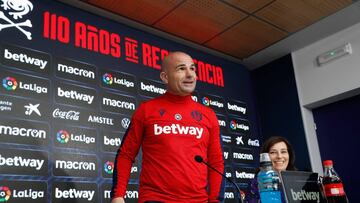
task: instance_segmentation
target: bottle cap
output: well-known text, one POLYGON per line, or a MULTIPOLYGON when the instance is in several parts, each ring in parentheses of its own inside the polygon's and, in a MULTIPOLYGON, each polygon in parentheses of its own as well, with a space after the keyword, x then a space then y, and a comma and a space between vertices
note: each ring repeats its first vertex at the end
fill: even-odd
POLYGON ((331 160, 324 160, 323 163, 324 166, 333 166, 333 161, 331 160))
POLYGON ((270 158, 269 153, 261 153, 260 156, 260 163, 265 162, 271 162, 270 158))

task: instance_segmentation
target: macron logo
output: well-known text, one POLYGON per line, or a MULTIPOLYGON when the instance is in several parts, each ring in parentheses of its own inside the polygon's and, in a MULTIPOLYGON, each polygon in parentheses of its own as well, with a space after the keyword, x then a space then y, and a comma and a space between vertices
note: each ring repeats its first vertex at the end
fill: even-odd
POLYGON ((165 134, 169 134, 190 135, 194 136, 198 139, 201 139, 203 132, 203 128, 196 127, 190 126, 181 126, 178 124, 167 125, 163 126, 159 126, 156 124, 154 124, 154 134, 157 135, 165 134))

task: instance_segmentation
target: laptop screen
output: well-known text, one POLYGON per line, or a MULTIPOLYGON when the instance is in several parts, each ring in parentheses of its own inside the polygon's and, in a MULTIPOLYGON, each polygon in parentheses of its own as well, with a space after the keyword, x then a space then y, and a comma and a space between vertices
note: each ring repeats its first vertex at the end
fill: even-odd
POLYGON ((322 194, 320 186, 318 183, 318 173, 299 171, 282 171, 280 174, 280 179, 281 177, 283 187, 282 188, 285 195, 286 201, 289 203, 319 203, 326 202, 322 194))

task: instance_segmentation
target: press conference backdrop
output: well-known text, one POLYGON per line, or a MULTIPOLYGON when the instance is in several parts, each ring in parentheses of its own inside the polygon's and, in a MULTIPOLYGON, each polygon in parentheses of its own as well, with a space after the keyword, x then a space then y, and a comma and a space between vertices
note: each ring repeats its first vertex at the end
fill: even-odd
MULTIPOLYGON (((180 50, 190 54, 197 65, 198 85, 192 99, 213 109, 218 116, 223 144, 226 167, 226 175, 238 183, 241 188, 246 189, 248 180, 253 178, 258 157, 259 143, 252 89, 249 72, 239 65, 194 49, 83 11, 55 1, 36 0, 10 1, 1 1, 0 14, 0 77, 2 82, 0 90, 0 202, 25 202, 30 203, 57 202, 109 202, 115 155, 130 121, 132 114, 141 102, 165 93, 165 88, 159 79, 160 60, 170 51, 180 50)), ((137 202, 139 172, 141 168, 141 154, 131 169, 131 178, 126 195, 128 202, 137 202)), ((235 192, 229 183, 226 188, 225 197, 229 203, 235 200, 235 192)))

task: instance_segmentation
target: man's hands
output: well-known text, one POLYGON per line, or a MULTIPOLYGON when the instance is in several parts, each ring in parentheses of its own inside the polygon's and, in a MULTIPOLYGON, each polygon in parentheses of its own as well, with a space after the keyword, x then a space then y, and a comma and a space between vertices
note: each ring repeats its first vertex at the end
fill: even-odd
POLYGON ((125 203, 125 202, 124 198, 120 197, 118 197, 113 199, 112 199, 111 203, 125 203))

